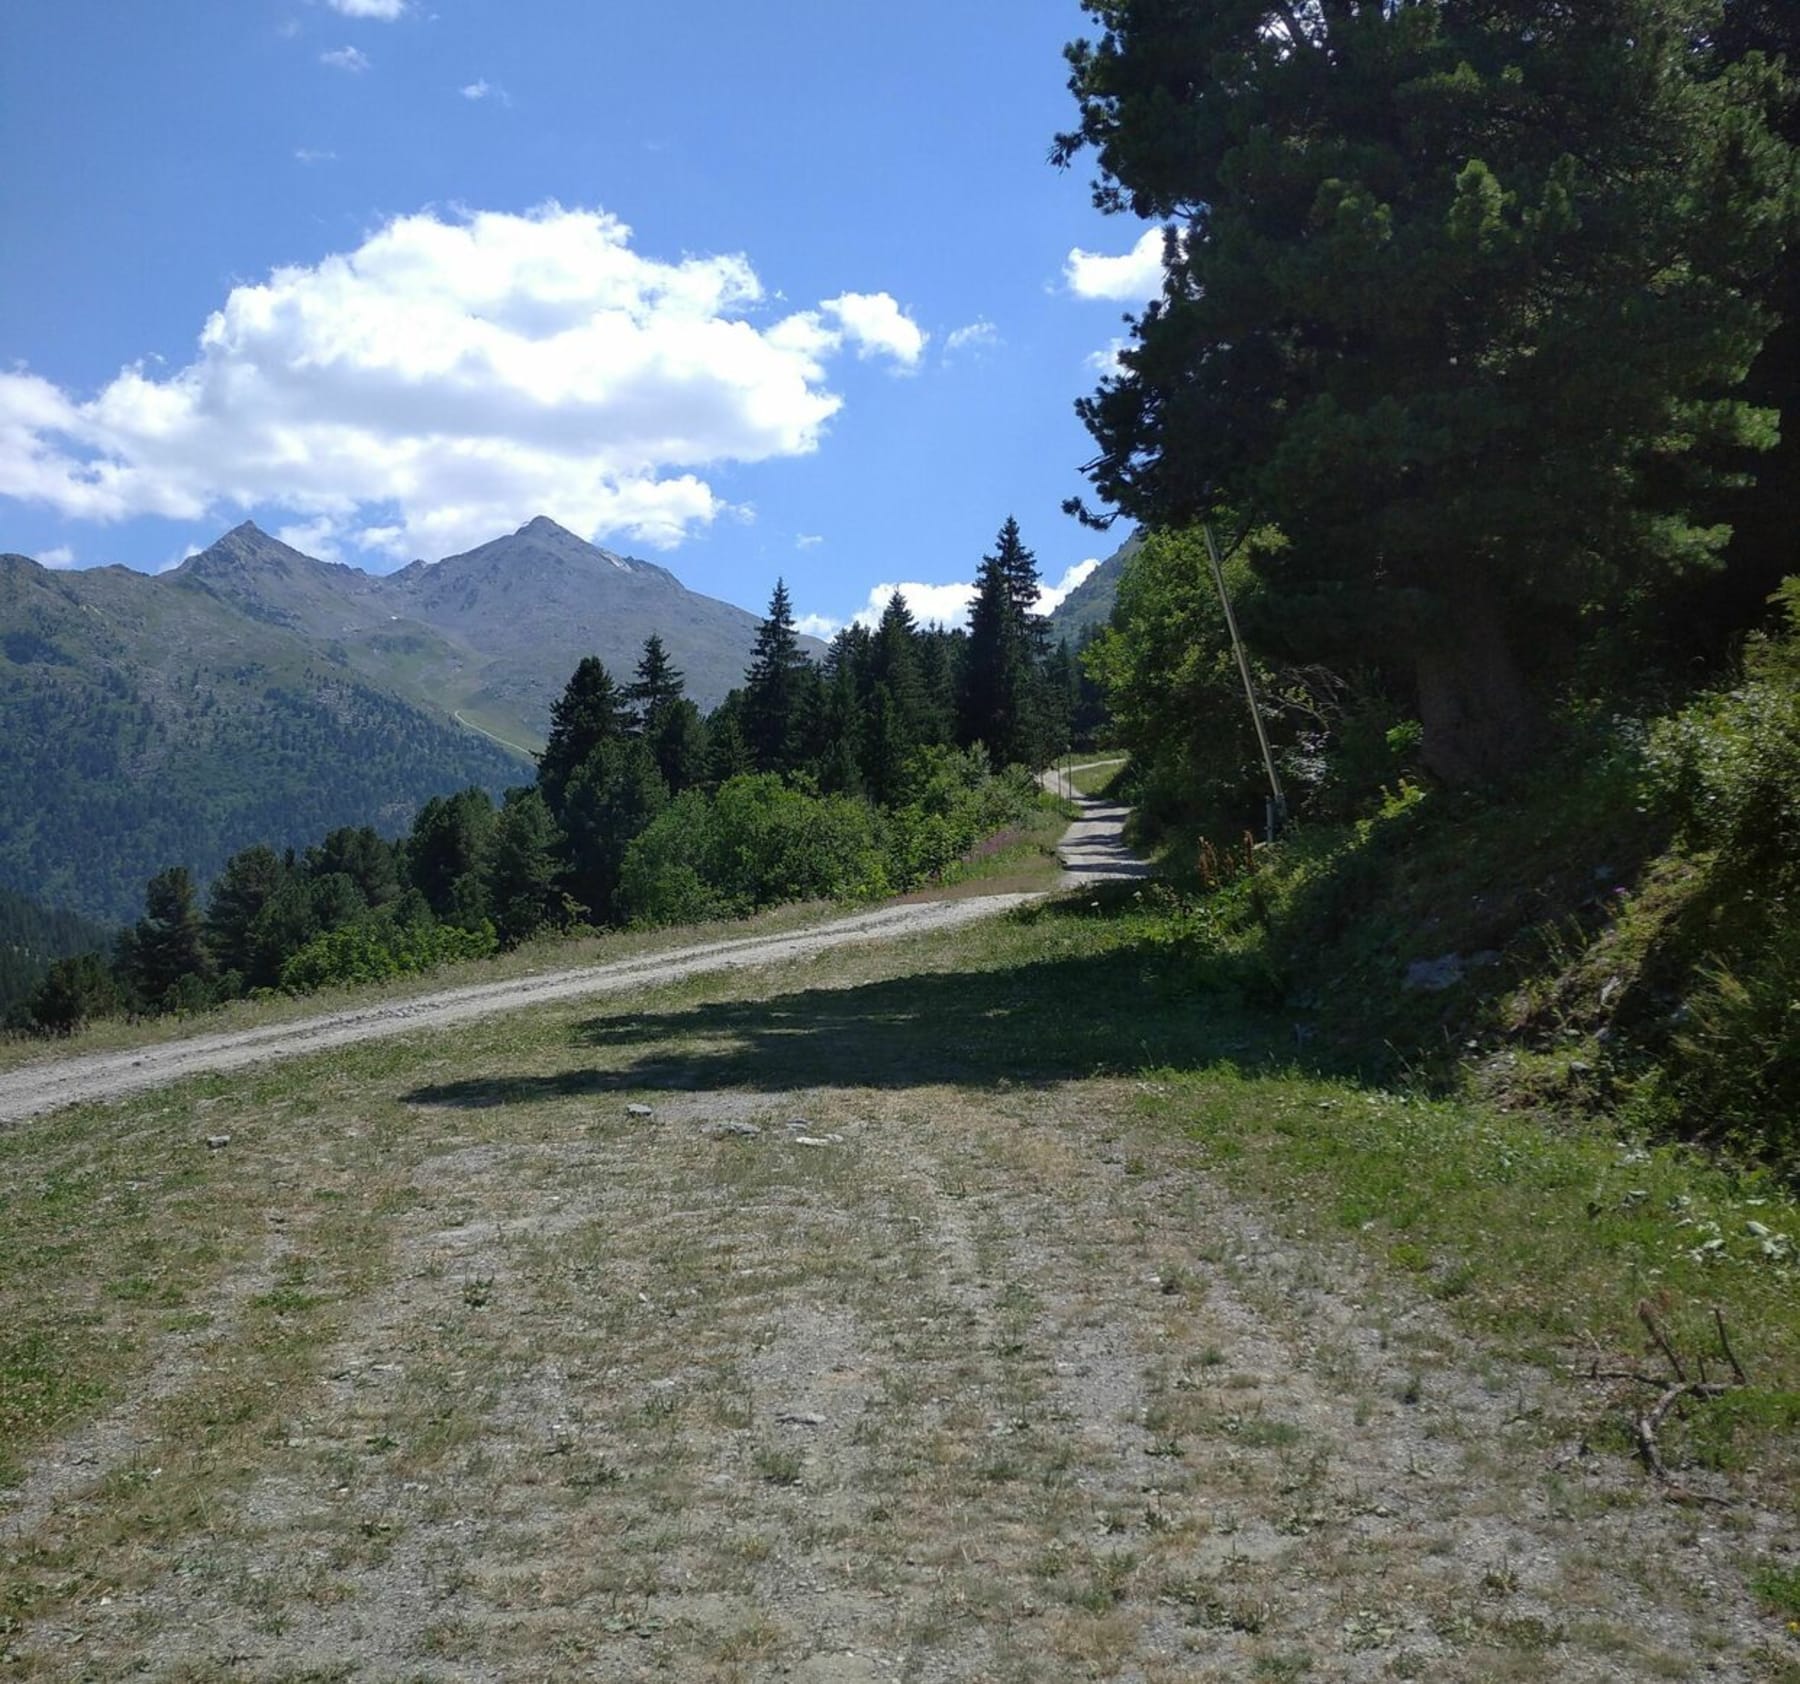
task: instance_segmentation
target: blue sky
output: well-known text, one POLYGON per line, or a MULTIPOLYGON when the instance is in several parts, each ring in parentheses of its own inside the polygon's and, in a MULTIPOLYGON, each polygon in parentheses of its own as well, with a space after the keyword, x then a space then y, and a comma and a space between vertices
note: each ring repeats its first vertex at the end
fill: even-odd
POLYGON ((1113 546, 1060 513, 1091 447, 1071 408, 1156 276, 1142 226, 1092 210, 1085 175, 1046 164, 1050 136, 1073 116, 1059 48, 1084 24, 1074 0, 918 0, 903 9, 838 0, 669 0, 654 8, 593 0, 10 0, 0 18, 0 217, 0 546, 59 565, 163 568, 247 516, 312 552, 377 570, 470 547, 544 512, 610 547, 659 559, 692 586, 758 608, 778 573, 821 629, 863 609, 879 586, 909 584, 922 611, 948 612, 1004 517, 1016 514, 1050 584, 1113 546))

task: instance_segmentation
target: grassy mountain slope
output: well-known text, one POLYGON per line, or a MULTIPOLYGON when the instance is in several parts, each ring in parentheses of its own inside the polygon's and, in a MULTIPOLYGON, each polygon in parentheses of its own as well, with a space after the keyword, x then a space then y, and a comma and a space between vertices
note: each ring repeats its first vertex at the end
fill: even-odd
POLYGON ((650 633, 660 633, 696 701, 711 706, 742 678, 760 621, 744 609, 687 591, 666 568, 612 554, 543 519, 466 554, 380 578, 308 556, 245 523, 168 574, 152 578, 120 567, 53 573, 20 556, 0 557, 0 882, 53 904, 112 919, 131 916, 147 876, 165 863, 186 862, 203 877, 247 843, 302 844, 339 824, 403 827, 422 799, 474 782, 498 789, 526 775, 526 755, 543 740, 550 706, 581 657, 596 653, 625 680, 650 633))
POLYGON ((1109 621, 1125 565, 1139 544, 1135 535, 1102 563, 1100 567, 1069 595, 1049 617, 1053 640, 1067 639, 1073 644, 1079 644, 1084 634, 1102 627, 1109 621))
POLYGON ((475 781, 498 789, 525 776, 523 760, 360 673, 341 650, 315 644, 272 614, 253 615, 208 582, 204 568, 154 579, 118 567, 62 575, 11 555, 0 559, 0 884, 96 917, 128 918, 149 875, 165 863, 187 863, 203 878, 247 843, 302 844, 337 825, 369 823, 395 831, 428 796, 475 781))

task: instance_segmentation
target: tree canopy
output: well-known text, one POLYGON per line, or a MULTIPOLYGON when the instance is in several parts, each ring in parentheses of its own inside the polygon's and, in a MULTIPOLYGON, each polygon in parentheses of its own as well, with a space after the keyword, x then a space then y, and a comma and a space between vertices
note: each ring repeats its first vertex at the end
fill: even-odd
POLYGON ((1082 0, 1103 33, 1067 49, 1080 122, 1054 145, 1059 163, 1093 151, 1098 205, 1166 223, 1165 289, 1138 319, 1119 371, 1078 407, 1100 450, 1088 473, 1103 500, 1149 526, 1273 522, 1288 539, 1257 562, 1268 593, 1267 633, 1298 658, 1383 653, 1411 664, 1432 769, 1457 782, 1505 774, 1535 741, 1527 651, 1544 652, 1592 606, 1712 561, 1729 530, 1695 514, 1695 493, 1730 451, 1773 441, 1772 416, 1734 395, 1772 323, 1762 292, 1794 210, 1790 157, 1767 119, 1779 82, 1759 58, 1720 65, 1706 44, 1720 12, 1702 0, 1329 0, 1082 0))

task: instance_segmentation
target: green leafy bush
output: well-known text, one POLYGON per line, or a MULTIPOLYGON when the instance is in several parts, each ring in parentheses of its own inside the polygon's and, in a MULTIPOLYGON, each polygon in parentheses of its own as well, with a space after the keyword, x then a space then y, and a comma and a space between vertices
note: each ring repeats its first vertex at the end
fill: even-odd
POLYGON ((1015 770, 991 775, 980 749, 929 748, 910 756, 903 783, 904 804, 884 814, 857 797, 821 794, 768 773, 731 778, 711 797, 694 790, 681 795, 631 843, 622 865, 619 898, 627 917, 641 924, 664 925, 746 914, 761 908, 804 899, 868 900, 945 873, 982 838, 1021 821, 1037 800, 1031 778, 1015 770))
POLYGON ((1787 620, 1786 635, 1755 640, 1747 653, 1743 686, 1695 703, 1652 731, 1648 756, 1652 792, 1668 804, 1701 869, 1700 887, 1680 931, 1697 977, 1654 1097, 1675 1128, 1700 1138, 1724 1141, 1800 1173, 1800 579, 1792 579, 1775 598, 1787 620))
POLYGON ((378 915, 326 933, 313 939, 282 966, 281 987, 289 993, 310 993, 326 986, 379 981, 405 974, 424 972, 439 965, 487 957, 498 951, 498 939, 492 925, 484 924, 474 929, 422 921, 404 922, 378 915))

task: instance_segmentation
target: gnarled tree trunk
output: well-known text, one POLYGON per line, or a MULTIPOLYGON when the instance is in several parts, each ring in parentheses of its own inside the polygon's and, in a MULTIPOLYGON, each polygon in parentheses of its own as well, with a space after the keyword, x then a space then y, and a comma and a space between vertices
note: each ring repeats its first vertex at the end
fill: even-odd
POLYGON ((1415 664, 1425 765, 1437 778, 1458 787, 1502 782, 1527 766, 1543 742, 1543 718, 1512 649, 1498 604, 1485 594, 1460 595, 1439 636, 1416 651, 1415 664))

